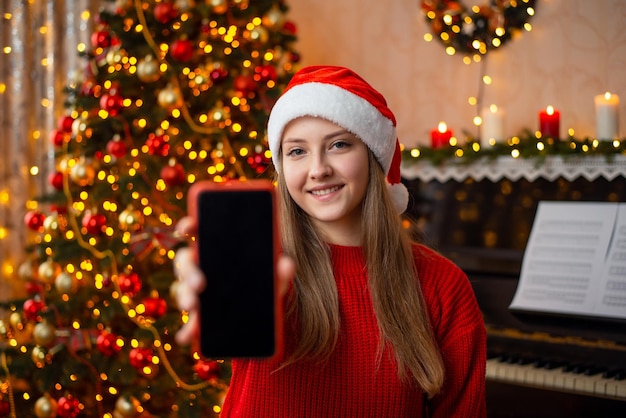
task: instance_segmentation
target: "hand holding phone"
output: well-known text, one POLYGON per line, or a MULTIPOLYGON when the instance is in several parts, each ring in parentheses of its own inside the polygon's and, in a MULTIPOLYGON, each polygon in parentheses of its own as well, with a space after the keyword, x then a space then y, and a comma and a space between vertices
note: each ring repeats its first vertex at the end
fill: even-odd
POLYGON ((282 308, 278 288, 276 269, 280 247, 280 237, 277 219, 277 205, 274 185, 268 180, 248 180, 223 183, 205 182, 196 183, 191 187, 188 202, 190 215, 196 219, 197 232, 194 250, 199 267, 206 277, 206 286, 200 295, 200 352, 208 358, 271 358, 280 352, 282 328, 282 308))

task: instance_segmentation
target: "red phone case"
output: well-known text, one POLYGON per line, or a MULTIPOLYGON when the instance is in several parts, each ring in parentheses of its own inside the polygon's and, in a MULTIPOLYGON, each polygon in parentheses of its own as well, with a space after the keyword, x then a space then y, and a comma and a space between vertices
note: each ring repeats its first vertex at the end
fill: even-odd
MULTIPOLYGON (((276 268, 281 250, 280 239, 281 238, 278 217, 278 205, 275 186, 269 180, 259 179, 252 180, 233 180, 222 183, 218 183, 210 181, 203 181, 193 184, 189 190, 188 199, 188 213, 193 218, 198 226, 198 216, 199 216, 197 204, 199 196, 203 193, 220 192, 233 192, 262 191, 267 192, 271 195, 272 209, 273 251, 273 257, 274 275, 273 279, 274 307, 274 345, 275 349, 274 354, 268 358, 274 358, 282 353, 283 315, 282 295, 279 294, 279 286, 276 268)), ((196 237, 192 245, 194 259, 198 264, 198 248, 197 241, 200 237, 196 237)), ((209 276, 206 281, 210 280, 209 276)))

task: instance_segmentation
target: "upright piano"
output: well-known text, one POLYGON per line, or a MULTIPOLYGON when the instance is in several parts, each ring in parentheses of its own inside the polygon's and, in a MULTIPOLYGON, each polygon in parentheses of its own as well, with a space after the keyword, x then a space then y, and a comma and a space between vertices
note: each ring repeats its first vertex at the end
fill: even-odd
POLYGON ((536 312, 531 314, 516 312, 509 308, 518 284, 524 253, 539 201, 569 201, 626 202, 626 158, 619 157, 609 162, 602 157, 567 160, 557 157, 550 157, 540 162, 503 158, 478 164, 434 166, 424 162, 403 166, 403 180, 411 195, 407 216, 414 221, 416 233, 422 241, 449 257, 468 274, 483 314, 488 335, 487 390, 488 417, 492 418, 583 417, 626 417, 626 321, 608 318, 536 312))

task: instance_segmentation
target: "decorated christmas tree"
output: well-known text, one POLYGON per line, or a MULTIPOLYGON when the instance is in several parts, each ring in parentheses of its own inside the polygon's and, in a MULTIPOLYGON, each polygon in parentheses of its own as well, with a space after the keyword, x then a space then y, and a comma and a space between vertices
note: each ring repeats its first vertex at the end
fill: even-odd
POLYGON ((154 417, 188 417, 217 415, 229 380, 229 364, 218 359, 203 359, 190 347, 176 346, 173 335, 187 317, 175 306, 172 260, 179 242, 172 235, 174 225, 185 213, 188 186, 200 180, 222 181, 269 176, 270 157, 265 138, 265 125, 269 109, 296 69, 300 57, 294 50, 295 26, 286 19, 287 5, 280 0, 126 0, 106 3, 94 22, 91 44, 84 52, 85 66, 79 77, 68 81, 66 107, 50 140, 54 143, 56 170, 48 176, 52 192, 34 199, 38 206, 27 213, 25 221, 32 237, 27 256, 13 279, 24 284, 26 297, 3 304, 6 317, 0 319, 0 417, 154 417))

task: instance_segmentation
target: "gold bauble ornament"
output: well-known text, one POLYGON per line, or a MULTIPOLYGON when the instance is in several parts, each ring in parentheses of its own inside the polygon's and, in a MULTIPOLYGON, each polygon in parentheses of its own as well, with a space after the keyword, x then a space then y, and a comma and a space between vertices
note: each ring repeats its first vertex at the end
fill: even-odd
POLYGON ((193 0, 176 0, 175 2, 175 6, 180 12, 184 12, 188 11, 195 6, 195 4, 193 0))
POLYGON ((212 109, 211 117, 213 121, 218 123, 220 122, 224 122, 229 119, 230 119, 231 115, 230 109, 221 105, 217 105, 216 107, 212 109))
POLYGON ((228 1, 226 0, 208 0, 207 3, 212 7, 212 11, 217 14, 223 14, 227 12, 228 10, 228 1))
POLYGON ((22 280, 28 281, 33 279, 34 273, 33 266, 31 262, 29 261, 25 261, 19 266, 18 271, 18 277, 22 280))
POLYGON ((151 55, 147 55, 144 59, 140 60, 140 61, 137 65, 137 73, 138 77, 142 82, 149 83, 153 82, 159 79, 161 74, 160 75, 159 64, 155 58, 151 55))
POLYGON ((263 25, 271 29, 277 30, 283 27, 286 19, 284 13, 277 7, 273 7, 263 16, 262 21, 263 25))
POLYGON ((88 186, 92 184, 94 180, 96 172, 95 168, 91 159, 80 158, 70 169, 70 178, 78 185, 82 187, 88 186))
POLYGON ((76 119, 75 119, 73 123, 72 124, 72 135, 75 137, 84 134, 87 128, 87 125, 84 118, 80 117, 76 119))
POLYGON ((163 108, 169 111, 176 108, 180 108, 184 103, 182 95, 180 91, 173 84, 169 84, 159 92, 157 100, 159 105, 163 108))
POLYGON ((76 283, 74 279, 68 272, 63 272, 58 275, 54 281, 55 287, 59 293, 64 294, 69 294, 73 292, 75 288, 76 283))
POLYGON ((34 347, 31 353, 31 359, 35 365, 39 368, 43 368, 47 362, 47 350, 43 347, 38 345, 34 347))
POLYGON ((269 32, 264 26, 258 26, 249 31, 244 33, 244 37, 254 42, 267 43, 269 36, 269 32))
POLYGON ((51 259, 49 259, 40 264, 38 271, 38 276, 41 281, 48 283, 52 283, 53 281, 60 272, 60 266, 51 259))
POLYGON ((107 54, 106 59, 107 64, 114 66, 118 64, 121 64, 123 59, 127 56, 127 54, 125 50, 119 48, 115 48, 110 50, 107 54))
POLYGON ((127 231, 133 232, 141 229, 143 224, 144 218, 141 212, 137 210, 135 210, 133 206, 129 205, 125 210, 120 213, 119 218, 119 225, 122 230, 127 231))
POLYGON ((233 2, 237 8, 241 9, 239 10, 244 10, 248 8, 249 6, 249 0, 233 0, 233 2))
POLYGON ((5 337, 8 335, 8 328, 4 320, 0 320, 0 336, 5 337))
POLYGON ((9 322, 12 328, 20 330, 24 328, 23 318, 21 314, 17 312, 12 312, 9 317, 9 322))
POLYGON ((38 399, 35 404, 34 409, 35 414, 37 418, 53 418, 57 416, 57 401, 47 395, 45 395, 38 399))
POLYGON ((45 218, 43 225, 44 231, 51 234, 56 233, 65 229, 66 223, 65 218, 57 213, 53 213, 45 218))
POLYGON ((56 337, 55 333, 56 329, 53 325, 45 321, 36 324, 33 331, 33 337, 36 344, 42 347, 48 348, 54 344, 56 337))
POLYGON ((116 401, 114 413, 114 417, 125 418, 131 418, 136 417, 139 411, 140 404, 138 400, 132 396, 122 396, 116 401))

